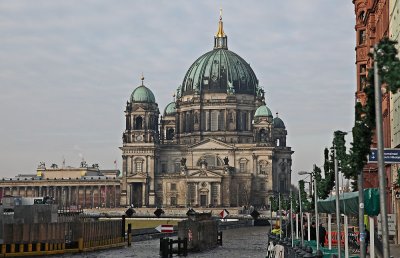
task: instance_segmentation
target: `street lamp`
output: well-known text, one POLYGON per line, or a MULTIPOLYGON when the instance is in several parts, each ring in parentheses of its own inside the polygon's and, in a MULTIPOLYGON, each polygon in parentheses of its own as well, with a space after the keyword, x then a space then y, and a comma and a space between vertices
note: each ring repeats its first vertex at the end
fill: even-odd
MULTIPOLYGON (((314 199, 315 215, 316 233, 316 240, 317 244, 316 247, 318 251, 319 249, 319 226, 318 211, 317 202, 318 198, 317 193, 317 184, 314 172, 299 171, 298 174, 300 175, 304 175, 308 174, 311 176, 311 180, 314 180, 314 199)), ((314 167, 313 171, 315 171, 316 166, 314 163, 313 169, 314 167)))

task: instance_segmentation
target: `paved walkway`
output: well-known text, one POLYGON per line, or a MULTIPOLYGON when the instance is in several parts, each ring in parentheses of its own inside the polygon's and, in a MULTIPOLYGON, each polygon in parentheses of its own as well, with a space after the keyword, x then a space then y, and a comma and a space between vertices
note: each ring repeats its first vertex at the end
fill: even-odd
MULTIPOLYGON (((208 258, 217 257, 221 258, 225 257, 242 258, 265 258, 266 254, 266 237, 269 227, 247 227, 243 228, 223 230, 223 246, 218 247, 209 251, 200 253, 188 253, 187 257, 194 258, 208 258)), ((148 258, 159 257, 159 240, 154 240, 144 241, 132 243, 131 247, 103 251, 84 254, 81 254, 53 256, 54 257, 70 257, 101 258, 133 257, 148 258)))

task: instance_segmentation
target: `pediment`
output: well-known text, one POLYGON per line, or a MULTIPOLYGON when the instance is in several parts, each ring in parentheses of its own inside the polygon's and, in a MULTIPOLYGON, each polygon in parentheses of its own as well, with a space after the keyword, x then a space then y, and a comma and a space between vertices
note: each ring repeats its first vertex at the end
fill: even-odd
POLYGON ((220 141, 213 139, 209 138, 207 139, 202 141, 194 144, 189 147, 190 149, 195 150, 230 150, 234 149, 234 146, 230 145, 220 141))
POLYGON ((198 170, 189 175, 189 177, 199 177, 216 178, 221 178, 222 176, 217 173, 207 170, 198 170))
POLYGON ((135 174, 130 174, 126 177, 129 179, 146 179, 147 177, 146 173, 133 173, 135 174))
POLYGON ((132 111, 139 112, 145 112, 145 110, 142 106, 138 105, 135 105, 132 109, 132 111))

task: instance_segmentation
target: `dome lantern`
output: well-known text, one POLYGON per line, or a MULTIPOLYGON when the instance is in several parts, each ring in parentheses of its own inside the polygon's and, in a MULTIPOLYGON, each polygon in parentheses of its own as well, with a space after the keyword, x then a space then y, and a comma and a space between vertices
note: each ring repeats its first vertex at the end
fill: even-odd
POLYGON ((225 33, 224 32, 223 28, 222 13, 222 9, 220 9, 220 15, 218 27, 218 30, 214 38, 214 49, 222 48, 223 49, 228 49, 227 44, 227 37, 225 33))

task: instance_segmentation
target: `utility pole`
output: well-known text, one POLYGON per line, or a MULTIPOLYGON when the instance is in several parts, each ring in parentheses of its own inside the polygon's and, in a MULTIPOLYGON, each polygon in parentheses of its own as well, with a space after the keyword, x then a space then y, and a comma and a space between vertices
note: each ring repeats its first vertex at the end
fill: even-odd
POLYGON ((360 258, 366 258, 366 248, 365 244, 366 244, 365 240, 366 234, 365 235, 364 216, 364 200, 363 181, 363 175, 362 170, 358 176, 357 184, 358 182, 359 200, 359 222, 360 242, 360 258))
POLYGON ((293 236, 294 238, 293 229, 293 219, 292 212, 293 208, 292 199, 292 188, 290 188, 290 214, 289 212, 290 219, 289 217, 290 221, 290 233, 291 243, 291 247, 295 246, 294 245, 294 241, 293 236))
POLYGON ((318 198, 317 183, 315 174, 316 166, 314 163, 313 167, 313 171, 311 175, 313 180, 314 180, 314 198, 315 214, 316 232, 316 237, 317 245, 316 249, 319 250, 319 225, 318 212, 318 208, 317 204, 318 198))
POLYGON ((388 236, 388 223, 387 219, 386 196, 386 178, 384 168, 384 151, 383 130, 382 111, 382 107, 381 84, 379 76, 378 67, 377 54, 384 55, 383 50, 377 49, 377 45, 375 45, 374 50, 374 81, 375 103, 376 126, 377 144, 378 169, 379 185, 380 203, 381 225, 382 232, 383 252, 383 258, 390 258, 390 248, 388 236))
POLYGON ((301 193, 299 189, 299 202, 300 214, 300 218, 301 234, 301 246, 304 246, 304 234, 303 221, 303 217, 302 206, 301 193))
POLYGON ((279 193, 279 199, 278 197, 279 205, 279 213, 280 229, 280 234, 279 232, 280 236, 280 239, 282 239, 282 230, 283 232, 282 227, 282 219, 281 204, 281 193, 279 193))
POLYGON ((336 210, 337 230, 337 240, 338 254, 338 258, 341 258, 341 247, 340 228, 340 214, 339 197, 340 199, 339 192, 339 181, 338 168, 338 164, 336 152, 336 146, 334 146, 334 162, 335 178, 336 198, 336 210))

